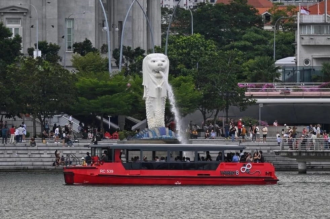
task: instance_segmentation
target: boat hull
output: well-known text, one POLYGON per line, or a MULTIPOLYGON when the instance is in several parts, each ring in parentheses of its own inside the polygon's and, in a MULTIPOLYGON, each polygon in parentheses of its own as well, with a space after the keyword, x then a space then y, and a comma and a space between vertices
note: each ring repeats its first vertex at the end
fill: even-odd
POLYGON ((114 166, 82 167, 64 167, 64 176, 66 184, 72 185, 73 184, 109 185, 263 185, 276 184, 278 180, 275 174, 273 165, 266 163, 253 165, 252 172, 241 172, 243 166, 245 168, 246 164, 238 163, 221 163, 217 169, 213 171, 189 170, 139 170, 129 171, 122 168, 120 164, 114 166))

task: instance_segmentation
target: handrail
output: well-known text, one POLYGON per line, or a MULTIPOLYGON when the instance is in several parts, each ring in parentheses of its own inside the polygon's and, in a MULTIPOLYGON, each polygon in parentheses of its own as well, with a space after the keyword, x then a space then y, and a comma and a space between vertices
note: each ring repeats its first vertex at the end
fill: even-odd
POLYGON ((72 165, 72 162, 75 162, 76 165, 81 164, 81 160, 77 158, 74 154, 67 154, 66 157, 65 162, 65 166, 69 166, 72 165), (71 159, 72 157, 72 161, 71 159))

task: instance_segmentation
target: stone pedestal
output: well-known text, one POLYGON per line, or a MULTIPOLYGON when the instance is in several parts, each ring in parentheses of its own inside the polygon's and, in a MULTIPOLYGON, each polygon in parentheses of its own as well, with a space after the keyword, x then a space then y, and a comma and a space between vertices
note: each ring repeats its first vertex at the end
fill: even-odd
POLYGON ((298 161, 298 173, 301 174, 306 174, 307 172, 307 170, 306 161, 298 161))

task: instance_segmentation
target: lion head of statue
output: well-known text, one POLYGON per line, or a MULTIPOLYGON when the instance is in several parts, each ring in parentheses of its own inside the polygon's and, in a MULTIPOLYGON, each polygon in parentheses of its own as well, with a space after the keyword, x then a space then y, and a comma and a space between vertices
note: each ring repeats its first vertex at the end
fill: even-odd
POLYGON ((169 63, 168 57, 166 55, 159 53, 154 53, 146 56, 143 61, 142 72, 143 70, 143 83, 142 83, 145 88, 146 89, 150 91, 149 94, 144 93, 144 98, 147 94, 149 96, 153 96, 153 90, 157 88, 161 88, 162 90, 161 97, 166 96, 167 94, 166 84, 168 83, 169 63))

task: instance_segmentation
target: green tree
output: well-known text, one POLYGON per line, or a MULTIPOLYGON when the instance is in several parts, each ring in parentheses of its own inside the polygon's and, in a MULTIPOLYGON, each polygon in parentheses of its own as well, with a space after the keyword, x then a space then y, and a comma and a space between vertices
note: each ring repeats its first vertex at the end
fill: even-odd
POLYGON ((0 54, 0 97, 1 95, 0 104, 0 112, 4 112, 8 115, 14 115, 18 113, 18 106, 16 105, 14 91, 18 89, 16 86, 15 81, 12 80, 8 74, 7 70, 7 66, 11 64, 16 62, 17 58, 21 56, 21 43, 22 41, 19 35, 12 36, 12 32, 7 28, 5 26, 1 21, 0 23, 0 49, 1 47, 0 54))
MULTIPOLYGON (((87 53, 84 57, 78 54, 74 54, 72 57, 72 64, 75 69, 79 72, 79 76, 82 77, 82 76, 95 77, 98 73, 102 72, 106 72, 108 69, 108 62, 107 58, 102 58, 102 57, 99 53, 95 52, 89 52, 91 53, 87 53)), ((101 76, 105 75, 102 73, 101 76)), ((109 77, 109 76, 110 75, 106 76, 109 77)))
POLYGON ((233 0, 228 4, 215 4, 214 6, 207 4, 202 5, 195 10, 194 15, 194 32, 204 35, 206 39, 211 39, 215 41, 221 47, 230 43, 230 42, 240 40, 241 36, 244 35, 246 30, 252 27, 263 28, 263 24, 261 16, 258 13, 257 9, 252 6, 247 4, 247 0, 233 0))
POLYGON ((240 71, 242 71, 241 67, 242 53, 237 51, 229 51, 223 52, 219 51, 218 56, 215 56, 210 59, 204 59, 196 77, 197 85, 203 92, 203 98, 202 102, 199 106, 199 110, 201 111, 205 122, 206 120, 206 112, 214 112, 214 122, 215 122, 220 111, 225 110, 228 116, 228 106, 237 106, 241 110, 245 110, 247 106, 253 104, 254 100, 250 97, 245 97, 245 88, 241 88, 237 85, 238 83, 237 77, 240 71))
MULTIPOLYGON (((211 40, 206 40, 201 34, 195 34, 191 36, 185 36, 181 35, 177 36, 169 36, 168 52, 168 56, 170 61, 170 74, 175 77, 182 76, 186 76, 192 74, 198 68, 200 60, 203 58, 207 59, 208 57, 217 56, 218 50, 216 44, 211 40)), ((164 53, 163 48, 156 48, 156 51, 164 53)))
POLYGON ((42 59, 34 59, 29 57, 29 58, 21 58, 19 65, 11 65, 8 71, 8 75, 15 83, 17 88, 14 92, 16 104, 19 104, 21 113, 28 113, 32 115, 40 121, 41 127, 44 127, 45 119, 55 114, 63 112, 69 109, 69 107, 76 101, 76 90, 74 85, 76 80, 76 75, 69 72, 57 63, 48 62, 42 59))
POLYGON ((295 54, 295 44, 294 46, 295 38, 295 32, 291 31, 286 31, 288 32, 277 32, 276 35, 276 60, 287 57, 296 55, 295 54))
POLYGON ((76 84, 76 87, 78 91, 78 101, 72 106, 71 113, 73 114, 82 116, 90 120, 94 120, 96 116, 100 116, 102 118, 108 115, 131 115, 141 119, 145 113, 142 98, 142 80, 140 75, 136 74, 132 76, 125 76, 123 73, 115 74, 110 79, 108 73, 104 67, 105 60, 97 53, 90 53, 85 56, 74 56, 73 61, 73 66, 78 70, 77 74, 78 80, 76 84))
POLYGON ((94 47, 93 48, 92 42, 88 39, 87 38, 82 42, 77 42, 73 44, 73 52, 76 53, 81 54, 79 55, 84 56, 90 52, 95 52, 99 51, 94 47))
POLYGON ((253 28, 248 29, 244 35, 242 36, 241 40, 236 41, 224 46, 224 50, 237 50, 243 52, 243 60, 247 60, 252 59, 257 56, 267 56, 271 57, 273 53, 273 45, 271 41, 269 40, 273 39, 273 33, 268 31, 263 30, 255 27, 251 27, 253 28))
POLYGON ((189 114, 195 112, 196 108, 201 101, 203 96, 202 97, 202 92, 196 88, 194 78, 191 76, 181 76, 171 79, 169 83, 173 86, 173 90, 177 105, 179 109, 181 116, 185 116, 189 114))
POLYGON ((247 78, 247 82, 273 82, 279 80, 277 79, 280 75, 279 71, 278 73, 279 67, 276 67, 274 62, 272 58, 264 56, 262 57, 257 57, 254 59, 252 59, 243 64, 243 69, 244 73, 243 73, 246 77, 247 78))
MULTIPOLYGON (((127 46, 123 46, 123 58, 122 62, 124 65, 124 74, 127 75, 131 75, 135 73, 140 73, 142 70, 142 64, 145 52, 145 50, 144 50, 139 47, 138 47, 133 50, 131 47, 127 46)), ((117 66, 119 67, 120 51, 119 49, 115 49, 113 52, 113 58, 117 61, 115 61, 117 66)))
MULTIPOLYGON (((60 46, 56 44, 50 43, 49 43, 46 41, 39 41, 38 46, 38 47, 41 52, 41 57, 45 60, 49 62, 55 63, 59 61, 62 58, 58 55, 59 49, 60 51, 60 46)), ((30 48, 28 48, 27 51, 30 57, 33 57, 34 48, 32 47, 30 48)))

